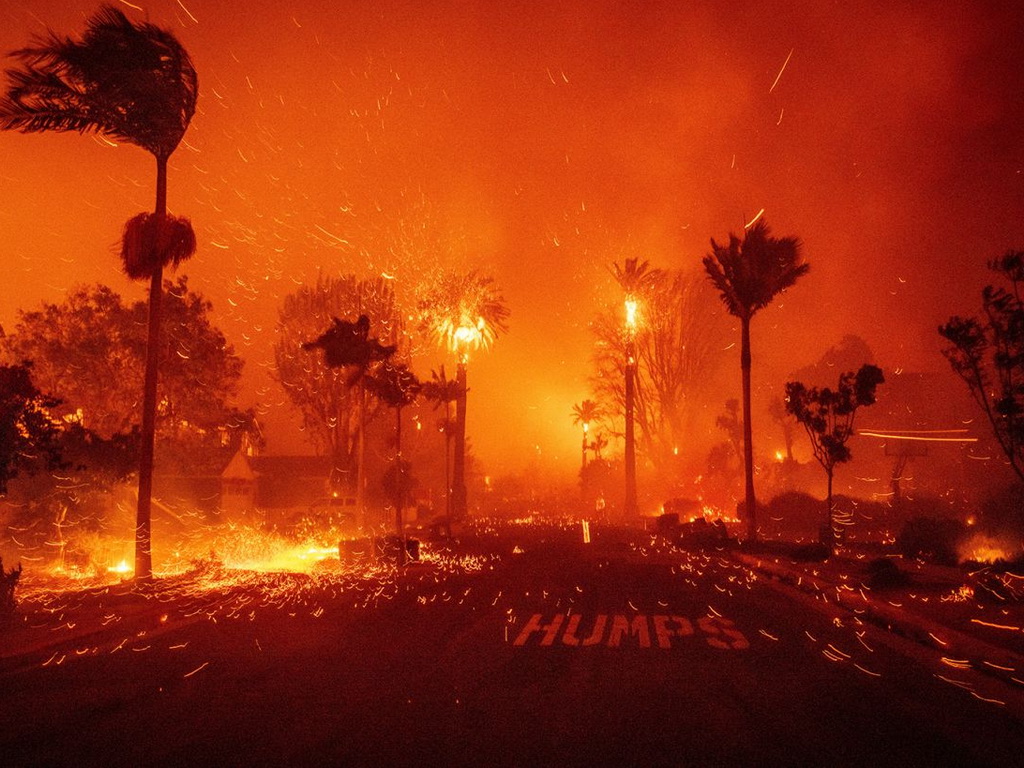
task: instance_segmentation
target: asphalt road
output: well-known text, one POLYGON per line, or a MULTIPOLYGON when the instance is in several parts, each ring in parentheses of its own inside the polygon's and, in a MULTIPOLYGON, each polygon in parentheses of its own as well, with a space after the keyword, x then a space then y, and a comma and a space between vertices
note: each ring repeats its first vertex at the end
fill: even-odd
POLYGON ((520 526, 484 535, 471 544, 483 556, 451 565, 421 565, 375 580, 275 576, 211 591, 171 590, 141 603, 129 596, 88 597, 53 603, 47 628, 54 640, 0 653, 0 765, 409 765, 958 766, 1019 764, 1024 747, 1019 693, 850 618, 833 616, 799 596, 760 580, 722 553, 683 553, 595 529, 593 542, 584 545, 578 530, 520 526))

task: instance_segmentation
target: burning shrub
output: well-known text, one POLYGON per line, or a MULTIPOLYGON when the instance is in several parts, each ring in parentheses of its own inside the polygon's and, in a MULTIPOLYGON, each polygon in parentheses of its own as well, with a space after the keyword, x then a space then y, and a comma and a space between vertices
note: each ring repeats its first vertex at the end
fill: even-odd
POLYGON ((12 618, 15 612, 16 604, 14 593, 16 585, 20 577, 22 569, 20 564, 9 572, 4 569, 2 557, 0 559, 0 625, 4 624, 12 618))
POLYGON ((979 567, 988 564, 1013 564, 1019 566, 1024 564, 1024 554, 1019 543, 1006 536, 991 536, 982 531, 976 531, 972 528, 970 533, 962 539, 959 555, 961 563, 974 564, 979 567))
POLYGON ((959 552, 967 531, 966 526, 957 520, 917 516, 909 519, 903 527, 896 541, 898 551, 906 557, 922 558, 943 565, 956 565, 959 561, 959 552))

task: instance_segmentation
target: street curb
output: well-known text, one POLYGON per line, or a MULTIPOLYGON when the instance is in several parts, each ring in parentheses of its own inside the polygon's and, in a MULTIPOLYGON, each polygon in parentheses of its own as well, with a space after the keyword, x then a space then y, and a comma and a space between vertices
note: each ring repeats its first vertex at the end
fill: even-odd
POLYGON ((760 556, 732 552, 731 556, 740 563, 760 574, 794 589, 821 599, 897 636, 913 641, 931 650, 940 652, 945 659, 969 665, 971 669, 985 674, 1016 688, 1024 687, 1024 656, 930 619, 903 607, 897 608, 845 585, 835 583, 821 577, 812 577, 760 556))

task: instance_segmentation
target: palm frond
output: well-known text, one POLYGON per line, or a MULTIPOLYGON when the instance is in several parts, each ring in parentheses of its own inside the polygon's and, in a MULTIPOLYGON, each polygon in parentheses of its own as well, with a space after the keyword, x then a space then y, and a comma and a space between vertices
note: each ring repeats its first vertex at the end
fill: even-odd
POLYGON ((802 261, 800 241, 794 237, 774 238, 764 220, 760 220, 747 231, 742 240, 730 233, 728 245, 721 245, 711 239, 712 252, 703 259, 706 273, 718 291, 723 302, 730 313, 736 317, 749 319, 752 315, 770 304, 778 293, 790 287, 809 270, 809 265, 802 261))
POLYGON ((500 333, 507 333, 510 313, 503 296, 497 290, 493 278, 481 275, 475 270, 463 274, 450 272, 442 273, 420 303, 420 326, 423 331, 453 349, 469 337, 473 346, 488 347, 500 333))
POLYGON ((23 68, 7 71, 11 86, 0 104, 0 124, 1 128, 23 131, 96 131, 142 147, 158 157, 166 158, 176 149, 195 111, 198 88, 197 74, 186 51, 172 34, 148 23, 134 24, 119 10, 106 5, 87 21, 87 30, 80 41, 59 37, 52 32, 11 55, 23 62, 23 68))
POLYGON ((572 406, 573 425, 586 424, 598 421, 605 415, 603 410, 599 404, 592 400, 587 399, 579 403, 572 406))
POLYGON ((651 268, 647 261, 640 262, 638 258, 626 258, 621 266, 617 263, 612 264, 612 273, 619 285, 626 294, 639 296, 654 288, 664 275, 663 270, 651 268))
POLYGON ((149 279, 158 268, 177 265, 194 255, 197 245, 194 231, 189 218, 167 215, 161 220, 153 213, 142 213, 133 217, 126 223, 122 239, 121 254, 125 274, 131 279, 140 280, 149 279))

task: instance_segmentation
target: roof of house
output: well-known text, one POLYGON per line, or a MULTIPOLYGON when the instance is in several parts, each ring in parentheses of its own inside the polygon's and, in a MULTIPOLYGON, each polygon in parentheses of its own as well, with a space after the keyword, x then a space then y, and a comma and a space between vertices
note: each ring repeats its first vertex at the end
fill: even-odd
POLYGON ((259 475, 276 476, 327 478, 331 470, 331 460, 326 456, 267 455, 255 457, 248 457, 241 450, 236 452, 220 474, 223 479, 231 479, 254 480, 259 475))
POLYGON ((233 456, 227 465, 221 473, 221 478, 231 480, 256 480, 256 474, 249 459, 248 459, 240 449, 233 456))

